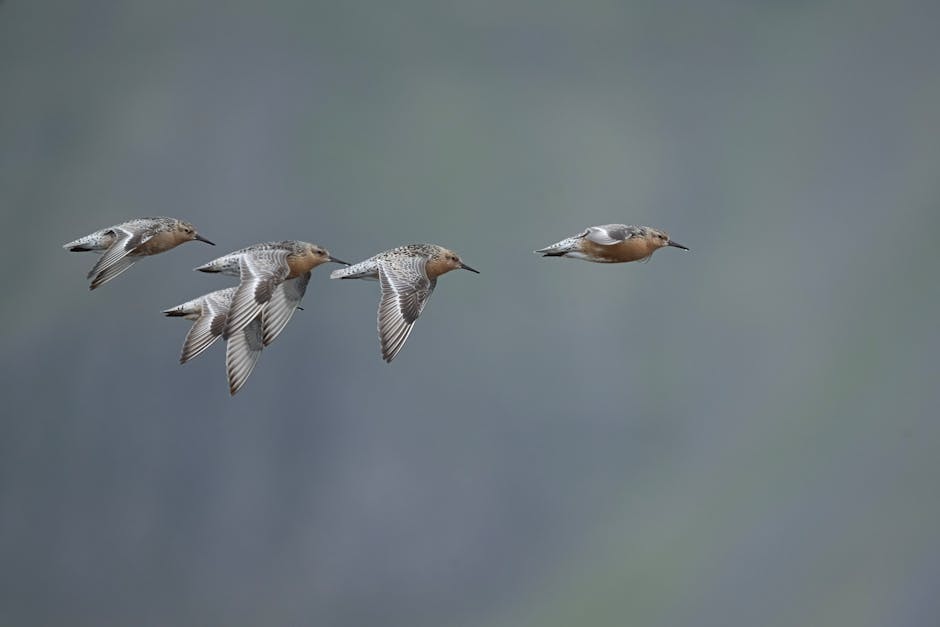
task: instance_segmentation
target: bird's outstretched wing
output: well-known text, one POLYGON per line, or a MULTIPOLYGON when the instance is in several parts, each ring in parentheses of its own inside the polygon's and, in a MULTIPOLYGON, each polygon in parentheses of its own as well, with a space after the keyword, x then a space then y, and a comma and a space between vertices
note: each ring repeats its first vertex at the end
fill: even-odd
POLYGON ((270 300, 262 313, 263 346, 269 346, 285 327, 298 307, 305 293, 311 275, 309 271, 299 276, 282 282, 275 289, 270 300))
POLYGON ((377 323, 383 358, 390 363, 401 349, 409 336, 415 322, 423 310, 434 288, 436 281, 428 278, 426 270, 427 258, 416 256, 392 261, 385 260, 378 262, 381 290, 381 298, 378 310, 377 323))
POLYGON ((635 230, 626 225, 620 224, 608 224, 610 225, 591 226, 581 235, 595 244, 604 245, 611 245, 618 244, 636 235, 635 230))
POLYGON ((197 318, 184 339, 180 360, 181 365, 185 363, 199 355, 211 346, 223 333, 232 296, 236 288, 230 288, 207 294, 203 299, 201 315, 197 318))
POLYGON ((228 338, 226 348, 226 368, 231 395, 236 394, 245 383, 255 367, 260 357, 263 347, 262 330, 260 317, 256 317, 236 333, 228 338))
POLYGON ((155 232, 154 228, 144 228, 134 229, 120 225, 110 228, 115 238, 112 244, 102 255, 86 276, 92 281, 89 289, 94 289, 116 277, 128 269, 137 261, 136 257, 127 257, 142 244, 152 238, 155 232))
POLYGON ((234 295, 227 319, 223 337, 229 339, 255 319, 272 297, 276 288, 289 273, 287 259, 289 251, 281 249, 255 251, 242 255, 239 261, 240 275, 240 283, 234 295))

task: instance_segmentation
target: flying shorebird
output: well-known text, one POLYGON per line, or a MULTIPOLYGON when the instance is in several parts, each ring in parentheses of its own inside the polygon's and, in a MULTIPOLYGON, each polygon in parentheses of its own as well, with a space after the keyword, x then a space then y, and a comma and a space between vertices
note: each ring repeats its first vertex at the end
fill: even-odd
POLYGON ((687 247, 670 239, 667 233, 650 227, 619 224, 609 224, 589 227, 580 234, 567 238, 544 248, 534 251, 546 257, 566 257, 600 263, 618 263, 647 260, 659 248, 670 246, 689 251, 687 247))
POLYGON ((199 235, 192 224, 175 218, 155 217, 132 220, 100 230, 66 244, 62 247, 73 252, 93 251, 102 255, 87 276, 91 280, 90 289, 93 290, 129 269, 139 258, 165 252, 187 241, 197 240, 213 245, 211 241, 199 235))
MULTIPOLYGON (((299 297, 293 302, 280 296, 283 292, 276 289, 280 284, 301 279, 305 290, 311 269, 330 261, 346 265, 350 264, 332 256, 327 250, 318 245, 300 241, 288 240, 256 244, 233 252, 199 266, 196 270, 209 273, 218 273, 240 277, 240 283, 233 297, 223 333, 225 339, 247 326, 262 310, 267 310, 266 318, 272 321, 265 333, 266 337, 271 336, 267 344, 283 329, 296 307, 299 297)), ((298 288, 296 284, 286 289, 296 292, 298 288)))
POLYGON ((464 263, 455 252, 435 244, 411 244, 385 251, 349 267, 335 270, 331 273, 331 279, 379 279, 381 288, 381 297, 378 311, 377 324, 383 360, 390 363, 402 348, 435 287, 439 276, 455 269, 463 269, 476 273, 480 273, 464 263))

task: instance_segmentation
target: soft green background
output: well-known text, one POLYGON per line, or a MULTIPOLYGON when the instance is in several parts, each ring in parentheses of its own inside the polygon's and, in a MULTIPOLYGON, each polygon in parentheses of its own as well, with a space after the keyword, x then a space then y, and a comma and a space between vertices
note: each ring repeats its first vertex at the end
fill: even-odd
POLYGON ((787 1, 194 2, 6 1, 0 7, 0 194, 3 268, 0 448, 0 625, 663 626, 932 626, 940 622, 940 412, 938 240, 940 226, 940 4, 935 2, 787 1), (187 326, 158 312, 229 282, 189 270, 210 258, 254 242, 285 238, 315 240, 351 262, 405 242, 430 241, 452 247, 483 274, 454 273, 443 278, 401 356, 390 366, 380 362, 375 330, 376 284, 332 282, 318 269, 299 313, 236 398, 227 397, 220 346, 182 368, 175 361, 187 326), (145 262, 93 293, 83 277, 95 257, 65 253, 60 244, 104 226, 146 214, 186 217, 219 246, 193 243, 145 262), (605 221, 663 227, 693 251, 660 250, 648 264, 606 266, 536 257, 531 250, 605 221))

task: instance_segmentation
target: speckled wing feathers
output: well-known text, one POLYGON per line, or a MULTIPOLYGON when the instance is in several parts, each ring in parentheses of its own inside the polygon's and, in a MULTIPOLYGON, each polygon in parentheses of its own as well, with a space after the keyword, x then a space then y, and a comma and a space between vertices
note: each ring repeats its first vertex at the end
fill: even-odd
POLYGON ((157 225, 151 225, 151 226, 133 231, 130 238, 124 243, 124 248, 127 253, 131 253, 138 247, 153 237, 158 232, 157 225))
POLYGON ((601 245, 611 245, 618 244, 635 235, 634 229, 624 224, 610 224, 590 227, 581 235, 594 243, 601 245))
POLYGON ((119 259, 106 268, 97 273, 89 286, 92 290, 120 275, 134 265, 138 259, 137 257, 125 257, 119 259))
POLYGON ((87 278, 92 279, 91 290, 95 288, 117 276, 131 267, 136 260, 132 259, 127 260, 127 255, 133 251, 133 247, 127 246, 136 233, 130 230, 117 225, 110 230, 114 233, 115 239, 111 245, 102 255, 88 273, 87 278))
POLYGON ((281 283, 274 291, 270 300, 262 313, 262 322, 263 342, 264 346, 269 346, 283 330, 292 317, 304 295, 312 273, 309 271, 299 276, 281 283))
POLYGON ((427 258, 422 255, 378 261, 379 277, 382 294, 378 311, 377 323, 383 358, 388 362, 392 361, 401 349, 410 334, 414 323, 424 308, 434 288, 436 282, 429 279, 426 272, 427 258))
POLYGON ((228 339, 251 322, 271 299, 274 289, 281 280, 289 274, 287 262, 289 251, 282 249, 259 250, 242 256, 239 261, 241 282, 234 295, 227 322, 224 337, 228 339))
POLYGON ((259 360, 263 346, 263 341, 260 317, 256 317, 244 327, 229 337, 226 346, 226 368, 231 395, 236 394, 245 383, 259 360))
POLYGON ((199 355, 211 346, 222 335, 232 297, 236 288, 228 288, 205 295, 202 300, 202 308, 201 313, 190 329, 184 341, 180 359, 181 364, 185 363, 199 355))
POLYGON ((354 264, 350 266, 336 269, 331 272, 330 279, 353 279, 378 280, 377 260, 373 257, 354 264))

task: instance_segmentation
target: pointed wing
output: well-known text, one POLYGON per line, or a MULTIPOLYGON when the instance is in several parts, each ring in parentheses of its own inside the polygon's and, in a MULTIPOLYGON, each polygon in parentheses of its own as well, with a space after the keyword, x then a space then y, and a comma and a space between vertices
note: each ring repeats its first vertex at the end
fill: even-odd
POLYGON ((390 363, 401 349, 410 334, 414 323, 424 308, 434 288, 436 281, 429 279, 426 272, 427 258, 415 256, 392 262, 384 260, 379 262, 378 266, 381 289, 381 297, 377 319, 377 323, 383 358, 390 363))
POLYGON ((263 344, 260 316, 252 320, 242 329, 228 338, 226 349, 226 368, 231 395, 235 395, 240 390, 255 367, 261 355, 263 344))
POLYGON ((241 283, 234 294, 223 336, 228 339, 243 329, 260 314, 265 305, 270 301, 277 286, 289 273, 287 262, 288 251, 281 249, 273 249, 253 252, 242 256, 239 261, 241 283))
POLYGON ((187 334, 184 342, 179 363, 184 364, 199 355, 211 346, 222 334, 224 330, 229 307, 235 287, 207 294, 203 299, 201 315, 197 318, 187 334))
POLYGON ((626 225, 620 224, 612 224, 608 225, 594 226, 588 228, 583 235, 590 241, 600 245, 611 245, 618 244, 635 235, 635 232, 626 225))
POLYGON ((128 255, 134 251, 139 245, 153 237, 153 229, 146 229, 134 230, 119 225, 111 228, 115 238, 112 244, 102 255, 88 273, 87 278, 93 279, 89 289, 94 289, 117 276, 132 266, 136 259, 128 259, 128 255))
POLYGON ((281 333, 299 305, 305 293, 311 275, 309 271, 299 276, 281 283, 276 287, 269 302, 263 310, 262 315, 263 343, 267 347, 281 333))
POLYGON ((95 274, 91 283, 89 289, 93 290, 121 274, 135 264, 138 259, 137 257, 127 257, 125 256, 95 274))

